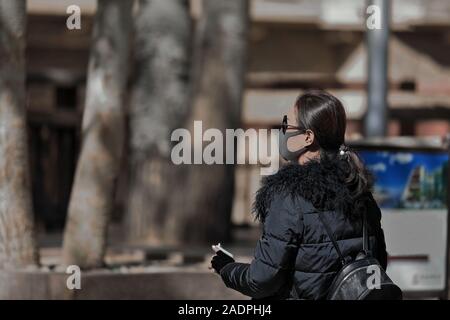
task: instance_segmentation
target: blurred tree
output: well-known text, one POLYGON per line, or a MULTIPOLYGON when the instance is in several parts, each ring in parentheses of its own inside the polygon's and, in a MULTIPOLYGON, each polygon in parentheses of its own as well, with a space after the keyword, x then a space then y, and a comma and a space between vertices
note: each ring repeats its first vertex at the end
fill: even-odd
MULTIPOLYGON (((202 120, 204 130, 211 128, 219 129, 225 138, 225 129, 240 128, 241 104, 244 86, 245 71, 247 54, 247 37, 249 25, 249 0, 208 0, 203 2, 203 13, 197 25, 194 52, 193 89, 193 104, 189 122, 192 137, 193 120, 202 120)), ((184 223, 179 237, 185 242, 192 243, 207 243, 219 241, 228 241, 230 237, 231 216, 234 188, 234 165, 225 165, 217 164, 209 165, 204 164, 191 166, 183 195, 182 207, 184 223)))
POLYGON ((170 159, 171 147, 170 138, 173 130, 182 127, 190 129, 193 137, 193 120, 202 120, 204 128, 210 127, 222 130, 239 127, 241 101, 244 82, 248 21, 248 0, 204 0, 203 14, 196 29, 193 63, 193 79, 188 86, 190 27, 190 22, 187 1, 179 0, 149 0, 140 2, 139 16, 136 21, 137 45, 136 75, 133 88, 130 117, 131 142, 130 147, 130 170, 128 211, 129 233, 131 240, 144 240, 148 243, 171 245, 186 243, 201 243, 220 240, 225 241, 229 239, 230 216, 232 205, 234 181, 234 167, 230 165, 174 165, 170 159))
POLYGON ((130 109, 129 183, 127 222, 129 241, 143 241, 154 244, 176 242, 179 237, 177 231, 182 219, 182 211, 175 199, 188 188, 182 182, 188 168, 174 165, 170 159, 171 147, 170 135, 173 130, 184 125, 189 111, 189 81, 191 30, 191 21, 189 11, 189 0, 144 0, 139 2, 138 14, 135 21, 136 42, 135 47, 135 69, 132 85, 130 109))
POLYGON ((28 157, 25 98, 25 44, 26 22, 26 0, 0 0, 0 269, 16 269, 38 264, 38 255, 35 242, 28 157))
POLYGON ((131 24, 132 0, 99 0, 94 25, 93 37, 88 72, 86 102, 82 126, 82 145, 78 161, 68 212, 63 245, 63 265, 75 264, 83 268, 90 268, 102 266, 105 250, 108 219, 112 209, 115 183, 118 176, 123 147, 125 122, 123 100, 127 82, 129 51, 129 39, 131 24))

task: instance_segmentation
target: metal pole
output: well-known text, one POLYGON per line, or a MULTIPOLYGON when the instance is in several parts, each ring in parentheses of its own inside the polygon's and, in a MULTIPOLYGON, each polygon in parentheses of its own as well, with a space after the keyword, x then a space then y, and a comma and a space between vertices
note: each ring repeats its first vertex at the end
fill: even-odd
POLYGON ((367 137, 381 137, 386 135, 387 128, 388 108, 387 100, 388 82, 388 51, 390 8, 390 0, 368 0, 368 14, 367 19, 378 19, 378 23, 370 25, 366 20, 366 34, 368 58, 368 77, 367 96, 368 108, 365 121, 365 133, 367 137))

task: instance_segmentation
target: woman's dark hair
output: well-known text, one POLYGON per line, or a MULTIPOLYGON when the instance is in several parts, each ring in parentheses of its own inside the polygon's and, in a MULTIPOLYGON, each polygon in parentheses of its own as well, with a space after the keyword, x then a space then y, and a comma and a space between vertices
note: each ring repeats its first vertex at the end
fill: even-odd
POLYGON ((332 163, 338 167, 338 177, 348 188, 354 204, 351 214, 352 218, 358 216, 365 208, 366 195, 370 192, 373 182, 372 176, 369 173, 356 153, 348 148, 345 144, 346 118, 346 112, 341 102, 334 95, 322 90, 308 90, 298 97, 295 104, 295 108, 297 113, 297 123, 299 127, 312 130, 314 133, 318 148, 320 149, 321 162, 325 165, 332 163))

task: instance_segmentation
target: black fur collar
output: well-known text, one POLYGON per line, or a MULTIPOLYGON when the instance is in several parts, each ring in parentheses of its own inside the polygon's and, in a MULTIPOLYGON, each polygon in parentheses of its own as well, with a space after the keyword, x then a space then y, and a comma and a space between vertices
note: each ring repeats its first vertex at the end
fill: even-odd
POLYGON ((326 160, 319 161, 310 161, 304 165, 294 164, 288 164, 280 168, 278 172, 262 179, 262 187, 258 190, 253 207, 253 212, 258 220, 264 222, 271 201, 274 193, 285 193, 294 197, 299 196, 312 203, 315 208, 319 210, 341 210, 348 211, 352 206, 353 201, 351 193, 344 183, 344 173, 336 161, 326 160))

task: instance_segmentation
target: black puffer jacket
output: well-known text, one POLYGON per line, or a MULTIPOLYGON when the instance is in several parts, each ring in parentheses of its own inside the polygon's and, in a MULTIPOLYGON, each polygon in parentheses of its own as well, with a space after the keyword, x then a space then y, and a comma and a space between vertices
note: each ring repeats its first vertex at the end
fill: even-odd
MULTIPOLYGON (((320 162, 312 161, 304 165, 291 164, 282 168, 275 174, 263 179, 262 187, 257 194, 254 206, 255 212, 263 223, 263 233, 257 244, 253 261, 249 264, 239 263, 231 263, 222 268, 220 273, 225 285, 253 298, 292 299, 325 299, 328 289, 336 273, 340 268, 338 256, 318 217, 318 212, 322 210, 324 219, 328 222, 344 256, 349 255, 353 257, 362 249, 362 221, 342 212, 350 212, 354 204, 348 189, 339 177, 339 168, 331 162, 320 162)), ((383 231, 380 224, 381 213, 371 194, 367 194, 364 204, 367 209, 371 250, 382 266, 386 269, 387 255, 383 231)))

